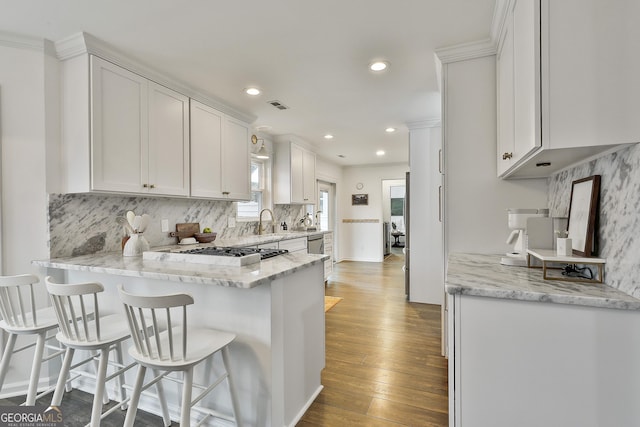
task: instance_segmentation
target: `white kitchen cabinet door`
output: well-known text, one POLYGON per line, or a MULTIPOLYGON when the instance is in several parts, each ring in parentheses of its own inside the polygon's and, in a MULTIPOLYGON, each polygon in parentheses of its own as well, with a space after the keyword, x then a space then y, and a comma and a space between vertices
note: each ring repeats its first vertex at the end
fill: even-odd
POLYGON ((288 239, 279 241, 278 246, 279 249, 286 249, 291 253, 298 252, 307 253, 307 244, 308 242, 306 237, 302 238, 288 239))
POLYGON ((497 172, 499 176, 509 169, 513 165, 514 147, 514 86, 513 74, 514 70, 513 33, 513 20, 509 14, 503 33, 497 56, 497 78, 498 128, 497 172))
POLYGON ((91 56, 91 162, 92 190, 99 191, 187 196, 189 189, 189 167, 188 98, 174 91, 150 81, 145 78, 95 56, 91 56))
POLYGON ((282 140, 275 143, 274 174, 274 203, 279 204, 316 204, 315 153, 305 149, 299 145, 287 140, 282 140))
MULTIPOLYGON (((148 156, 148 177, 146 189, 151 193, 155 194, 189 196, 189 98, 170 89, 149 81, 149 133, 148 156)), ((145 176, 143 163, 143 177, 145 176)))
POLYGON ((190 103, 191 155, 191 197, 222 198, 222 177, 221 160, 224 114, 212 108, 192 99, 190 103))
POLYGON ((248 125, 238 120, 226 116, 222 148, 222 162, 221 166, 222 174, 222 188, 224 197, 235 200, 251 200, 250 165, 249 143, 250 142, 248 125))
POLYGON ((303 171, 302 181, 303 183, 303 203, 308 204, 316 204, 316 177, 315 168, 316 158, 314 153, 304 150, 302 159, 303 171))
POLYGON ((291 172, 291 203, 304 203, 304 152, 302 148, 291 143, 290 154, 291 158, 290 162, 291 172))
POLYGON ((512 51, 513 59, 514 117, 514 154, 513 163, 523 158, 536 149, 541 146, 540 97, 540 74, 536 69, 540 56, 540 5, 539 0, 515 0, 512 16, 513 20, 513 40, 512 51))
POLYGON ((511 4, 512 8, 507 15, 502 33, 499 51, 497 56, 498 116, 498 149, 497 154, 498 176, 502 175, 518 162, 528 156, 541 146, 540 97, 540 74, 537 68, 540 56, 540 0, 513 0, 511 4))
MULTIPOLYGON (((90 62, 91 77, 91 190, 136 193, 144 191, 142 186, 146 179, 146 171, 141 171, 141 166, 146 159, 146 154, 148 135, 148 120, 147 116, 148 88, 146 79, 92 55, 90 62)), ((77 120, 83 120, 80 116, 77 120)))
POLYGON ((191 197, 238 200, 247 200, 251 199, 250 176, 249 129, 247 124, 231 118, 216 110, 195 100, 191 100, 191 197))
POLYGON ((640 356, 640 338, 636 332, 640 326, 640 314, 636 311, 583 306, 479 297, 455 294, 451 299, 453 311, 450 338, 449 380, 450 425, 457 427, 508 427, 569 426, 591 427, 612 426, 636 426, 640 417, 640 406, 631 404, 638 391, 636 369, 629 372, 640 356))

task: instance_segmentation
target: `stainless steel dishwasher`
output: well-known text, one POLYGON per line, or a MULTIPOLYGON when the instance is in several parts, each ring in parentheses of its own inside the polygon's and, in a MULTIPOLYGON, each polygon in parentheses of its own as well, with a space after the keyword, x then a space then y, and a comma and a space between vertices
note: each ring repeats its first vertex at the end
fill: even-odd
POLYGON ((308 236, 308 253, 313 254, 324 254, 324 247, 323 234, 315 235, 308 236))

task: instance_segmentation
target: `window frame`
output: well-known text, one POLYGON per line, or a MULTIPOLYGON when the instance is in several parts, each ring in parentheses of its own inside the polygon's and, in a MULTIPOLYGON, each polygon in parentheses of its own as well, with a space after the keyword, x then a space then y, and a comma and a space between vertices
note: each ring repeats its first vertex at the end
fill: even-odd
MULTIPOLYGON (((271 189, 272 185, 271 176, 271 159, 259 159, 252 154, 251 159, 251 164, 260 164, 262 170, 260 179, 261 183, 261 188, 257 190, 250 189, 253 200, 253 193, 261 193, 261 201, 260 210, 267 208, 272 209, 271 196, 271 189)), ((239 216, 239 207, 242 202, 238 201, 236 205, 235 215, 238 222, 244 222, 259 221, 259 211, 257 216, 239 216)))

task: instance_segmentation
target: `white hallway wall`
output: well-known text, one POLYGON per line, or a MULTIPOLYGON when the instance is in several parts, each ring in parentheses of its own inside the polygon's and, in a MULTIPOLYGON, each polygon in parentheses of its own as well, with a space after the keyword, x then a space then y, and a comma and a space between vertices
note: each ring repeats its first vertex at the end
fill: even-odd
MULTIPOLYGON (((1 177, 1 238, 2 274, 7 275, 40 272, 30 264, 33 259, 48 258, 47 196, 46 187, 46 146, 47 130, 45 118, 45 65, 48 61, 44 54, 42 41, 28 40, 17 40, 13 37, 0 33, 0 115, 1 177)), ((5 393, 12 393, 11 386, 26 380, 30 367, 31 354, 22 354, 12 364, 6 382, 5 393)), ((37 289, 38 305, 43 306, 49 303, 43 282, 37 289)), ((18 339, 17 348, 29 341, 18 339)), ((48 375, 44 367, 41 377, 48 375)))
POLYGON ((358 261, 383 262, 383 237, 382 233, 383 221, 383 200, 382 181, 389 179, 404 179, 406 173, 409 169, 408 165, 402 164, 388 165, 352 166, 343 168, 343 188, 338 192, 340 203, 339 225, 341 238, 339 242, 341 259, 358 261), (352 206, 351 201, 352 194, 368 194, 368 206, 352 206), (372 220, 378 222, 350 223, 345 223, 344 220, 372 220), (364 187, 360 190, 356 188, 356 183, 362 183, 364 187))

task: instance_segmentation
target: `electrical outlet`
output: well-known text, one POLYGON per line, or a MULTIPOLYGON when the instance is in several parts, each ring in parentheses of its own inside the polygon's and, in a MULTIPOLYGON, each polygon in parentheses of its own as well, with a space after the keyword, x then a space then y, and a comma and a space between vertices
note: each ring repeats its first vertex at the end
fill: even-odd
POLYGON ((161 222, 161 232, 169 232, 169 226, 168 219, 162 219, 161 222))
POLYGON ((228 225, 226 225, 230 228, 234 228, 236 225, 236 218, 234 217, 228 217, 228 225))

